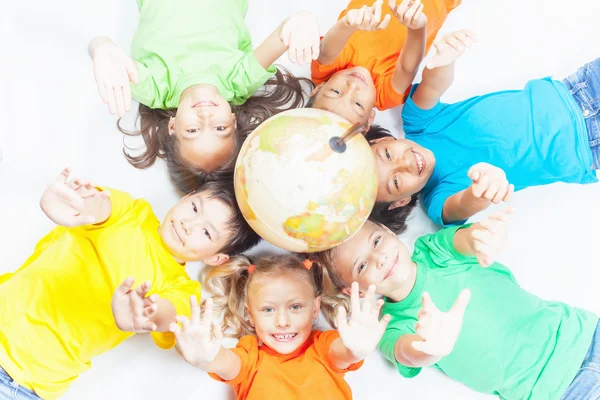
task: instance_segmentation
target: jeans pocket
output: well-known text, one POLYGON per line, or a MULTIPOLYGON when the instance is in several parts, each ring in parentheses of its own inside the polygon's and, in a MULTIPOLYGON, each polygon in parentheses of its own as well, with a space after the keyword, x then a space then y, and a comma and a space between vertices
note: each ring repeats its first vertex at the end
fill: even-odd
POLYGON ((596 400, 600 399, 600 366, 596 364, 588 364, 580 369, 573 381, 561 398, 561 400, 596 400))

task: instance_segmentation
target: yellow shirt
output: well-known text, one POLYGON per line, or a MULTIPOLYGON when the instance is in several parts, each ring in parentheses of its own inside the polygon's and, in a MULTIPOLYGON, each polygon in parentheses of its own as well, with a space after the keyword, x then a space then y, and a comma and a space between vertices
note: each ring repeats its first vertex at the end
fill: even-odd
MULTIPOLYGON (((112 213, 106 223, 74 228, 56 227, 38 243, 34 252, 16 273, 0 275, 0 365, 17 383, 34 391, 43 399, 53 399, 63 394, 78 375, 90 368, 92 358, 116 346, 133 334, 120 331, 115 324, 111 308, 111 298, 118 285, 129 276, 135 276, 136 286, 149 279, 152 283, 151 294, 155 293, 172 302, 180 315, 189 315, 189 299, 191 295, 200 296, 200 283, 190 279, 185 270, 165 248, 158 233, 159 222, 145 200, 133 200, 128 194, 111 189, 112 213)), ((158 347, 169 348, 175 343, 172 333, 151 333, 158 347)))

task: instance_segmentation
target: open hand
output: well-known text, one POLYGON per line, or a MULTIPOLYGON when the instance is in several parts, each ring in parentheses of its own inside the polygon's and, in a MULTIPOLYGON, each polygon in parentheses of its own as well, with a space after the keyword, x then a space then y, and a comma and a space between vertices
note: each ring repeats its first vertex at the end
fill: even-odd
POLYGON ((474 197, 488 200, 495 204, 502 202, 509 202, 514 191, 514 185, 509 184, 505 173, 502 169, 487 163, 482 162, 471 167, 467 173, 468 176, 472 181, 471 189, 474 197))
POLYGON ((104 103, 108 105, 109 111, 113 116, 116 112, 120 117, 124 116, 126 112, 130 110, 131 102, 130 81, 135 84, 138 84, 138 73, 136 64, 123 50, 112 43, 108 43, 100 46, 94 51, 93 58, 94 73, 99 93, 104 103))
POLYGON ((459 295, 455 303, 448 312, 441 312, 435 305, 427 292, 422 293, 422 307, 418 315, 418 321, 415 328, 416 332, 423 340, 413 342, 412 347, 418 351, 432 356, 445 357, 451 353, 461 331, 464 313, 469 302, 471 293, 468 289, 464 289, 459 295))
POLYGON ((389 14, 384 16, 383 20, 381 19, 383 0, 377 0, 371 7, 367 7, 366 5, 359 9, 352 9, 348 11, 344 18, 348 27, 363 31, 373 31, 386 29, 392 17, 389 14))
POLYGON ((396 0, 388 0, 388 4, 394 15, 403 25, 412 30, 421 29, 425 27, 427 23, 427 18, 423 11, 423 5, 420 0, 403 0, 400 4, 396 6, 396 0))
POLYGON ((512 207, 508 207, 497 213, 491 215, 486 219, 478 223, 479 227, 471 232, 476 256, 479 263, 482 267, 487 267, 491 265, 498 254, 506 245, 508 240, 508 216, 515 211, 512 207))
POLYGON ((202 317, 195 295, 190 297, 191 313, 191 320, 184 316, 177 316, 176 319, 181 324, 182 328, 176 323, 171 323, 169 328, 175 335, 180 351, 186 362, 197 367, 202 368, 214 361, 222 346, 223 334, 220 326, 212 323, 213 311, 213 299, 207 298, 204 314, 202 317))
POLYGON ((290 61, 301 65, 310 63, 312 60, 316 60, 319 56, 320 42, 320 36, 317 18, 312 14, 308 12, 300 12, 287 19, 282 28, 280 37, 283 43, 288 49, 288 57, 290 61))
POLYGON ((370 285, 363 300, 362 309, 360 304, 359 295, 358 282, 353 282, 351 289, 351 307, 352 309, 349 321, 347 319, 346 311, 344 307, 338 307, 338 311, 336 316, 336 320, 341 340, 348 350, 358 359, 362 360, 372 353, 376 347, 384 333, 388 323, 391 319, 391 315, 386 315, 379 321, 379 314, 384 301, 379 299, 373 307, 372 302, 372 298, 375 292, 375 285, 370 285))
POLYGON ((448 65, 456 61, 465 51, 469 47, 478 42, 477 36, 470 30, 460 30, 445 35, 440 38, 437 38, 433 43, 437 53, 430 59, 425 68, 432 69, 448 65))
MULTIPOLYGON (((94 216, 88 215, 84 215, 85 200, 101 202, 111 194, 107 191, 98 191, 91 182, 77 178, 69 182, 70 169, 67 167, 61 172, 53 183, 44 192, 40 201, 40 206, 48 218, 58 225, 72 227, 90 224, 96 222, 94 216)), ((95 207, 88 207, 92 209, 95 207)))
POLYGON ((117 327, 123 331, 140 333, 145 332, 150 332, 156 330, 156 324, 150 319, 157 314, 158 306, 156 302, 158 299, 158 295, 154 294, 152 296, 146 297, 151 287, 150 281, 146 281, 135 289, 132 288, 134 281, 134 277, 128 277, 116 290, 112 298, 111 306, 113 314, 117 327))

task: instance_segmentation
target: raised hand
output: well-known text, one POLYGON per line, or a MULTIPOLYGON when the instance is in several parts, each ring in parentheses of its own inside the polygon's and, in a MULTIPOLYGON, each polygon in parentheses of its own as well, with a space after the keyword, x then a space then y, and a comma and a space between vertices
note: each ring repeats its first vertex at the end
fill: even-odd
POLYGON ((152 296, 146 297, 151 287, 150 281, 146 281, 135 289, 132 288, 134 281, 134 277, 128 277, 116 290, 112 298, 111 306, 116 326, 123 331, 140 333, 145 332, 150 332, 156 330, 157 326, 151 319, 158 312, 158 306, 156 302, 158 299, 158 295, 154 294, 152 296))
MULTIPOLYGON (((63 170, 52 184, 44 192, 40 201, 40 206, 49 219, 58 225, 71 227, 89 224, 96 222, 95 217, 91 215, 85 215, 85 200, 89 205, 93 202, 100 202, 106 199, 110 194, 108 191, 98 191, 91 182, 77 178, 68 183, 70 171, 68 167, 63 170)), ((93 206, 88 208, 93 210, 93 206)))
POLYGON ((499 168, 487 163, 478 163, 471 167, 467 174, 472 181, 471 189, 474 197, 488 200, 496 204, 503 202, 509 202, 514 191, 514 186, 508 182, 505 172, 499 168))
POLYGON ((435 305, 426 291, 422 295, 422 307, 418 315, 418 321, 416 325, 416 332, 424 341, 412 341, 412 347, 421 352, 432 356, 445 357, 451 353, 461 331, 464 313, 469 302, 471 293, 468 289, 464 289, 459 295, 455 303, 448 312, 441 312, 435 305))
POLYGON ((312 14, 308 12, 300 12, 287 19, 282 28, 280 38, 283 43, 288 49, 288 57, 291 62, 299 64, 307 64, 318 58, 320 46, 320 36, 317 18, 312 14))
POLYGON ((427 63, 426 68, 433 69, 451 64, 463 54, 467 48, 478 42, 477 36, 471 30, 460 30, 445 35, 435 40, 433 44, 436 50, 435 56, 427 63))
POLYGON ((491 265, 498 254, 506 245, 508 240, 508 216, 515 211, 512 207, 508 207, 497 213, 491 215, 486 219, 478 223, 479 227, 471 232, 476 256, 479 263, 482 267, 487 267, 491 265))
POLYGON ((348 27, 363 31, 373 31, 386 29, 392 17, 389 14, 384 16, 383 20, 381 19, 383 0, 377 0, 371 7, 363 6, 362 8, 349 10, 344 17, 345 22, 348 27))
POLYGON ((420 0, 404 0, 398 5, 396 5, 396 0, 388 0, 388 4, 394 15, 401 23, 409 29, 414 30, 424 28, 427 23, 427 18, 423 11, 423 5, 420 0))
POLYGON ((95 48, 92 56, 93 62, 95 79, 97 84, 98 90, 103 102, 108 105, 109 111, 113 116, 116 112, 120 117, 125 116, 125 112, 129 111, 131 106, 131 100, 130 81, 135 84, 138 84, 138 73, 136 64, 123 50, 110 41, 102 44, 95 48))
POLYGON ((181 323, 182 327, 181 329, 177 323, 171 323, 169 330, 174 333, 181 353, 185 360, 190 364, 202 369, 213 361, 214 361, 222 346, 223 334, 220 326, 212 323, 213 309, 213 302, 211 298, 207 298, 204 315, 202 316, 195 296, 191 296, 190 300, 191 310, 191 320, 184 316, 176 316, 177 321, 181 323))
POLYGON ((348 322, 345 307, 338 307, 336 318, 339 334, 344 345, 357 359, 361 360, 365 358, 373 352, 384 333, 388 323, 391 319, 391 315, 386 315, 379 321, 379 314, 384 301, 379 299, 373 307, 372 302, 372 298, 375 292, 375 285, 370 285, 363 300, 362 309, 360 304, 359 295, 358 282, 353 282, 351 289, 351 305, 352 311, 348 322))

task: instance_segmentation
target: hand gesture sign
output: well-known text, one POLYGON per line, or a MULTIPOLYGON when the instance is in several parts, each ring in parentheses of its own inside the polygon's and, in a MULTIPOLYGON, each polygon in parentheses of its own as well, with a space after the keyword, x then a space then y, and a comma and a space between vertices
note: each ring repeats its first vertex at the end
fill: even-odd
POLYGON ((509 202, 514 191, 514 185, 509 184, 505 173, 502 169, 486 163, 478 163, 470 168, 467 174, 472 181, 471 189, 474 197, 479 198, 486 199, 496 204, 503 202, 509 202))
POLYGON ((71 171, 69 168, 65 168, 51 185, 44 192, 40 201, 40 206, 49 219, 58 225, 72 227, 90 224, 96 222, 94 216, 83 214, 85 205, 84 200, 88 199, 88 205, 90 200, 100 202, 111 194, 107 191, 98 191, 91 182, 77 178, 68 183, 67 181, 71 171))
POLYGON ((347 26, 362 31, 373 31, 386 29, 392 17, 388 14, 381 20, 383 0, 377 0, 371 7, 367 7, 366 5, 359 9, 350 9, 344 17, 347 26))
POLYGON ((464 313, 470 299, 470 290, 464 289, 459 295, 455 303, 448 312, 441 312, 435 305, 426 291, 422 295, 422 307, 418 315, 418 321, 416 325, 416 333, 424 340, 412 342, 412 347, 418 351, 432 356, 445 357, 451 353, 461 331, 464 313))
POLYGON ((497 213, 491 215, 486 219, 479 222, 480 228, 475 229, 471 233, 473 244, 479 264, 483 267, 487 267, 491 265, 499 252, 505 247, 508 240, 508 217, 515 209, 508 207, 497 213))
POLYGON ((456 61, 465 51, 469 47, 478 42, 477 36, 470 30, 460 30, 445 35, 442 37, 435 40, 433 44, 436 49, 436 53, 427 64, 426 68, 431 69, 446 66, 456 61))
POLYGON ((93 59, 94 73, 99 93, 104 103, 108 105, 109 112, 114 115, 116 111, 121 118, 131 108, 131 102, 130 81, 135 84, 138 84, 138 76, 137 67, 135 63, 122 49, 111 43, 107 43, 97 48, 94 52, 93 59))
POLYGON ((310 63, 312 60, 316 60, 319 56, 320 44, 320 36, 317 18, 312 14, 308 12, 301 12, 287 19, 282 28, 280 38, 283 43, 288 49, 288 57, 290 61, 301 65, 310 63))
POLYGON ((360 304, 359 295, 358 282, 353 282, 351 289, 351 305, 352 311, 348 322, 345 307, 338 307, 336 318, 339 333, 344 346, 358 359, 364 359, 374 351, 379 341, 383 335, 388 324, 391 319, 391 315, 386 315, 379 321, 379 316, 380 310, 383 304, 383 300, 379 299, 373 307, 372 300, 375 290, 375 285, 370 285, 364 298, 362 308, 360 304))
POLYGON ((157 312, 159 306, 155 303, 158 299, 158 295, 154 294, 150 297, 146 297, 152 286, 148 280, 134 290, 132 288, 134 281, 134 277, 128 277, 116 290, 112 298, 111 306, 116 325, 121 331, 142 333, 156 330, 156 325, 151 319, 157 312))
POLYGON ((213 311, 213 301, 210 297, 206 301, 206 305, 203 317, 202 315, 195 296, 191 296, 190 300, 191 310, 191 320, 184 316, 176 316, 177 321, 181 323, 182 327, 181 329, 177 323, 171 323, 169 330, 174 333, 182 355, 188 363, 197 367, 202 368, 214 361, 222 346, 223 335, 220 326, 212 323, 213 311))
POLYGON ((401 23, 409 29, 414 30, 424 28, 427 23, 427 18, 423 11, 423 5, 420 0, 403 0, 400 4, 396 6, 396 0, 388 0, 388 4, 394 15, 401 23))

